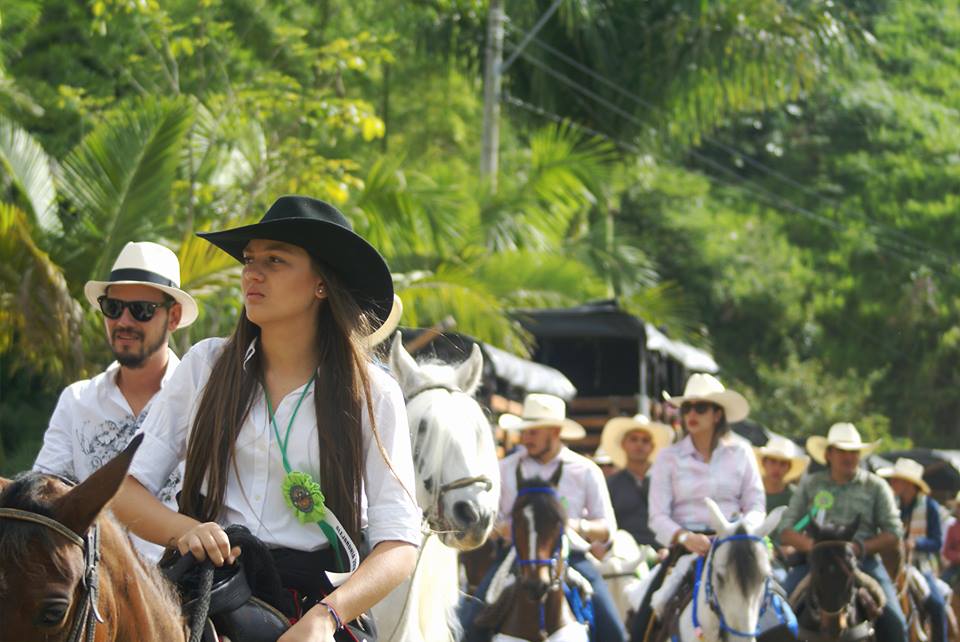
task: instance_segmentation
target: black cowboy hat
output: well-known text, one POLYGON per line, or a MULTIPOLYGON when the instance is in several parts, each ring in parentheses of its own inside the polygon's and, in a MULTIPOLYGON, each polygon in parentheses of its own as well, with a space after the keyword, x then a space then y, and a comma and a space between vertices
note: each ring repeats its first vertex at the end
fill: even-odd
POLYGON ((353 230, 351 224, 339 210, 326 202, 303 196, 289 195, 278 198, 258 223, 218 232, 199 233, 200 236, 242 262, 244 248, 251 239, 264 239, 280 241, 301 247, 318 260, 333 269, 353 295, 360 307, 369 314, 375 327, 381 325, 392 308, 394 290, 389 268, 380 253, 353 230))

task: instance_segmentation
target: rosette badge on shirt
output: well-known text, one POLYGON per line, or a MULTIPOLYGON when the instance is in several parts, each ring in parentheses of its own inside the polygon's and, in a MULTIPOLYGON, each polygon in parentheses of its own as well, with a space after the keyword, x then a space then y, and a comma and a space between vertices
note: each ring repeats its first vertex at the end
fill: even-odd
POLYGON ((284 497, 288 506, 293 509, 298 520, 305 524, 319 521, 324 519, 326 512, 325 499, 320 486, 309 474, 298 471, 292 471, 284 477, 283 488, 284 497))

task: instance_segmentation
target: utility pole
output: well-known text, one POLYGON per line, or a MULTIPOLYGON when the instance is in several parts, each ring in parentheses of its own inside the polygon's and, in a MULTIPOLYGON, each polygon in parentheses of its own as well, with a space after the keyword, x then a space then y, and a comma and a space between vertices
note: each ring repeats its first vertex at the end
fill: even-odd
POLYGON ((493 190, 496 192, 498 167, 499 133, 501 78, 501 68, 503 48, 503 26, 504 20, 502 0, 490 0, 489 5, 487 40, 485 51, 484 96, 484 110, 481 166, 481 175, 489 180, 493 190))

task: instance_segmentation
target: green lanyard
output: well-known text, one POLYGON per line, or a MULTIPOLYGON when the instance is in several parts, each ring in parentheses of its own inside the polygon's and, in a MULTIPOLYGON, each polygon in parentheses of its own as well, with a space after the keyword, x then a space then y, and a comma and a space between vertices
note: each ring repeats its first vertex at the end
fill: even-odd
POLYGON ((314 374, 304 387, 299 397, 286 429, 285 436, 281 438, 270 399, 264 387, 270 420, 282 458, 284 468, 287 473, 283 483, 283 492, 286 503, 292 508, 301 523, 315 522, 324 534, 333 550, 338 568, 343 568, 339 541, 333 528, 325 521, 324 517, 327 511, 320 485, 307 473, 292 470, 287 455, 287 448, 291 430, 300 407, 312 383, 316 380, 314 374))

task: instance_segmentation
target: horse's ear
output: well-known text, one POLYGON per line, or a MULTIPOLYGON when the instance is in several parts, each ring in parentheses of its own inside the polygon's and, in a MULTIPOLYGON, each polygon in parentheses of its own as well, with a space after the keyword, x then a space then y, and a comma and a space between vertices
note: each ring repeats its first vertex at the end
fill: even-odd
POLYGON ((104 507, 116 494, 125 478, 132 459, 143 439, 142 433, 134 437, 124 451, 119 454, 81 483, 57 500, 53 508, 54 518, 82 537, 88 530, 104 507))
POLYGON ((418 365, 414 359, 406 350, 403 345, 401 332, 397 331, 395 335, 394 341, 391 347, 389 358, 389 366, 391 371, 397 379, 400 385, 401 389, 405 394, 417 388, 421 377, 418 365))
POLYGON ((840 535, 840 539, 847 541, 852 540, 859 527, 861 519, 861 515, 858 513, 852 522, 846 526, 844 528, 840 535))
POLYGON ((482 377, 483 363, 483 356, 479 344, 474 343, 471 353, 467 360, 460 364, 456 368, 456 375, 458 387, 468 395, 472 395, 480 383, 482 377))
POLYGON ((780 522, 783 514, 787 508, 786 506, 781 506, 768 513, 764 521, 755 534, 757 536, 763 538, 770 534, 777 526, 780 522))
POLYGON ((704 498, 704 501, 710 513, 711 521, 713 527, 716 532, 726 534, 731 532, 732 528, 731 524, 726 519, 716 502, 710 498, 704 498))
POLYGON ((563 464, 562 460, 558 465, 556 470, 551 476, 549 480, 550 485, 557 488, 562 474, 563 464))

